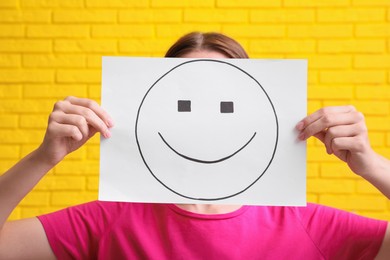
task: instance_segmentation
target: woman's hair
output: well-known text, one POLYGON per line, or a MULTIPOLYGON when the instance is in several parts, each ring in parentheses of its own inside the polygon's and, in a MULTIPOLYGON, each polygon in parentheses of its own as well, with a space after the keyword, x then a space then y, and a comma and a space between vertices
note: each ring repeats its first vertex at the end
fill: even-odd
POLYGON ((187 34, 180 38, 177 42, 173 44, 167 52, 165 57, 181 57, 191 52, 196 51, 214 51, 224 55, 230 58, 250 58, 244 49, 238 42, 231 38, 225 35, 218 33, 211 32, 207 33, 196 32, 192 32, 187 34))

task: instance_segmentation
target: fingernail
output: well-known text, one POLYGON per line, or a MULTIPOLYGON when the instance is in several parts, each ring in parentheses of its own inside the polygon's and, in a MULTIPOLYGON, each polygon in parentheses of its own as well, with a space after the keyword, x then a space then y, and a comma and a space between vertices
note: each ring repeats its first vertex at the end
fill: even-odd
POLYGON ((105 138, 110 138, 111 136, 111 132, 108 130, 106 130, 103 135, 105 138))
POLYGON ((303 130, 304 124, 304 123, 305 122, 301 121, 296 125, 296 129, 300 131, 303 130))
POLYGON ((114 126, 114 124, 112 120, 113 119, 107 119, 107 126, 110 128, 114 126))
POLYGON ((305 139, 304 133, 300 133, 298 137, 298 139, 302 140, 306 140, 305 139))

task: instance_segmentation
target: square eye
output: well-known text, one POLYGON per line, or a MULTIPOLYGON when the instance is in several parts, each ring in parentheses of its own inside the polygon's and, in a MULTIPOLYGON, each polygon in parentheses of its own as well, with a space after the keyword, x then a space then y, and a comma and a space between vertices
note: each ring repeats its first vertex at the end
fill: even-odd
POLYGON ((191 101, 189 100, 178 100, 178 112, 191 112, 191 101))
POLYGON ((220 112, 223 113, 233 113, 234 111, 234 105, 232 101, 222 101, 220 104, 220 112))

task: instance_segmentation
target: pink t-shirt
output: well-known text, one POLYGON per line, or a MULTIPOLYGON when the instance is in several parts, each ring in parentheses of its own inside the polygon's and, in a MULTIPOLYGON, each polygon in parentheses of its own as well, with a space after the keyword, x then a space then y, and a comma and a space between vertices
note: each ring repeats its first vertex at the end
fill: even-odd
POLYGON ((238 210, 228 214, 206 215, 187 212, 174 205, 133 203, 100 202, 96 201, 39 217, 46 232, 51 247, 58 259, 217 259, 355 259, 373 259, 379 250, 387 225, 385 221, 374 220, 324 206, 310 204, 306 207, 273 207, 243 206, 238 210))

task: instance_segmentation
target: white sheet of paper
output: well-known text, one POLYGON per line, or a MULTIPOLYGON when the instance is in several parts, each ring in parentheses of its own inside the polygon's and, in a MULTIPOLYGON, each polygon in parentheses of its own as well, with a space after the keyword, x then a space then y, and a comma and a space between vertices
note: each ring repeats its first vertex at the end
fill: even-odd
POLYGON ((271 205, 306 205, 306 143, 298 141, 295 126, 306 114, 307 60, 210 59, 103 57, 102 94, 102 106, 112 117, 115 123, 110 139, 101 139, 99 199, 107 201, 151 202, 162 203, 193 203, 271 205))

